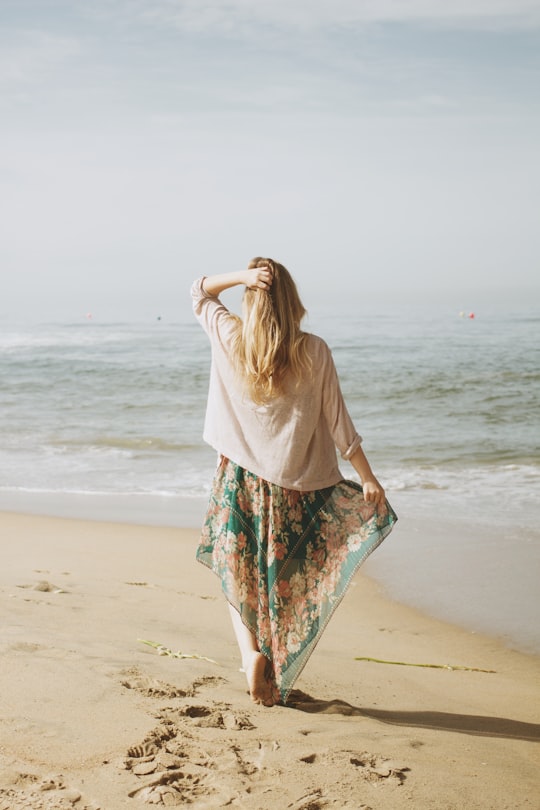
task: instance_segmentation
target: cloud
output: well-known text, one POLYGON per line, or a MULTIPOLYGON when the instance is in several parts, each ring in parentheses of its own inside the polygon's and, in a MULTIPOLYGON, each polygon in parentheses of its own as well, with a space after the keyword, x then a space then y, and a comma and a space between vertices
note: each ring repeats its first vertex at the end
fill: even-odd
POLYGON ((263 25, 312 31, 329 26, 366 25, 380 23, 413 23, 434 26, 481 29, 506 28, 540 28, 540 5, 537 0, 437 0, 317 0, 273 0, 269 2, 254 2, 250 0, 139 0, 128 4, 130 9, 134 8, 148 21, 171 23, 189 31, 207 31, 218 30, 222 33, 241 34, 263 25))
POLYGON ((44 80, 61 69, 79 55, 81 51, 80 41, 76 37, 60 35, 43 30, 24 30, 16 32, 12 31, 10 40, 3 42, 0 52, 0 83, 4 85, 25 85, 44 80))

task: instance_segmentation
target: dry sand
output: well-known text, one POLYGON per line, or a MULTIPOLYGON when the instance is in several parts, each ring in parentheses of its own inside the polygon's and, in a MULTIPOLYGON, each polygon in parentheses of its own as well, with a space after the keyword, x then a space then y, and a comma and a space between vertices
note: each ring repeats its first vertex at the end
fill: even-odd
POLYGON ((388 810, 538 809, 540 805, 540 660, 506 649, 500 642, 434 620, 391 601, 374 582, 359 574, 298 682, 289 706, 266 709, 249 701, 226 608, 215 576, 194 561, 197 531, 2 514, 0 518, 2 630, 0 640, 0 810, 71 808, 111 810, 159 805, 260 810, 320 810, 324 808, 388 810), (474 667, 495 673, 397 666, 355 660, 355 656, 474 667), (217 662, 161 656, 137 639, 156 640, 172 650, 209 657, 217 662))

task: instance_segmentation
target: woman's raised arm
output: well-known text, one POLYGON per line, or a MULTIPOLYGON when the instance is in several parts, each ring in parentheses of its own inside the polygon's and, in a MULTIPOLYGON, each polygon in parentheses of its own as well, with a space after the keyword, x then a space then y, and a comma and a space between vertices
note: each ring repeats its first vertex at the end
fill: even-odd
POLYGON ((202 286, 205 293, 211 296, 217 296, 226 289, 243 284, 251 289, 259 289, 266 290, 270 289, 272 282, 272 270, 268 267, 257 267, 259 268, 249 269, 228 273, 214 275, 205 277, 202 286))

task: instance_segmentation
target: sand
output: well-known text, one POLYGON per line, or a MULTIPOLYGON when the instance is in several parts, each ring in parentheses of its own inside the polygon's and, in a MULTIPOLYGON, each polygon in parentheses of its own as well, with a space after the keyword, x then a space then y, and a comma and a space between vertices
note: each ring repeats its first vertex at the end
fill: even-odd
POLYGON ((500 642, 430 618, 391 600, 378 585, 360 572, 297 683, 289 706, 267 708, 251 703, 218 580, 194 560, 198 531, 6 514, 0 515, 2 629, 0 633, 0 810, 75 808, 79 810, 116 810, 156 805, 259 810, 321 810, 325 808, 388 810, 512 809, 540 807, 540 659, 508 649, 500 642), (358 656, 410 662, 474 667, 488 672, 401 666, 354 660, 358 656), (138 640, 151 640, 172 650, 210 658, 173 658, 138 640))

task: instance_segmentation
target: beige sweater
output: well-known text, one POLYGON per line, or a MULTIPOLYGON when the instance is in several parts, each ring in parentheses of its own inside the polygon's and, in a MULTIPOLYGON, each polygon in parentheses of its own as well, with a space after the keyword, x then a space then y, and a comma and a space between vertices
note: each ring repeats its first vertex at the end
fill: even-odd
POLYGON ((331 352, 326 343, 315 335, 308 335, 308 347, 313 363, 313 373, 297 386, 293 381, 286 393, 263 405, 257 405, 247 396, 231 362, 230 345, 237 321, 218 298, 207 294, 202 288, 203 276, 194 282, 191 289, 195 315, 210 338, 212 357, 208 400, 203 438, 222 455, 267 481, 289 489, 309 491, 333 485, 344 479, 337 464, 336 445, 344 459, 350 458, 362 441, 355 429, 344 402, 331 352))

